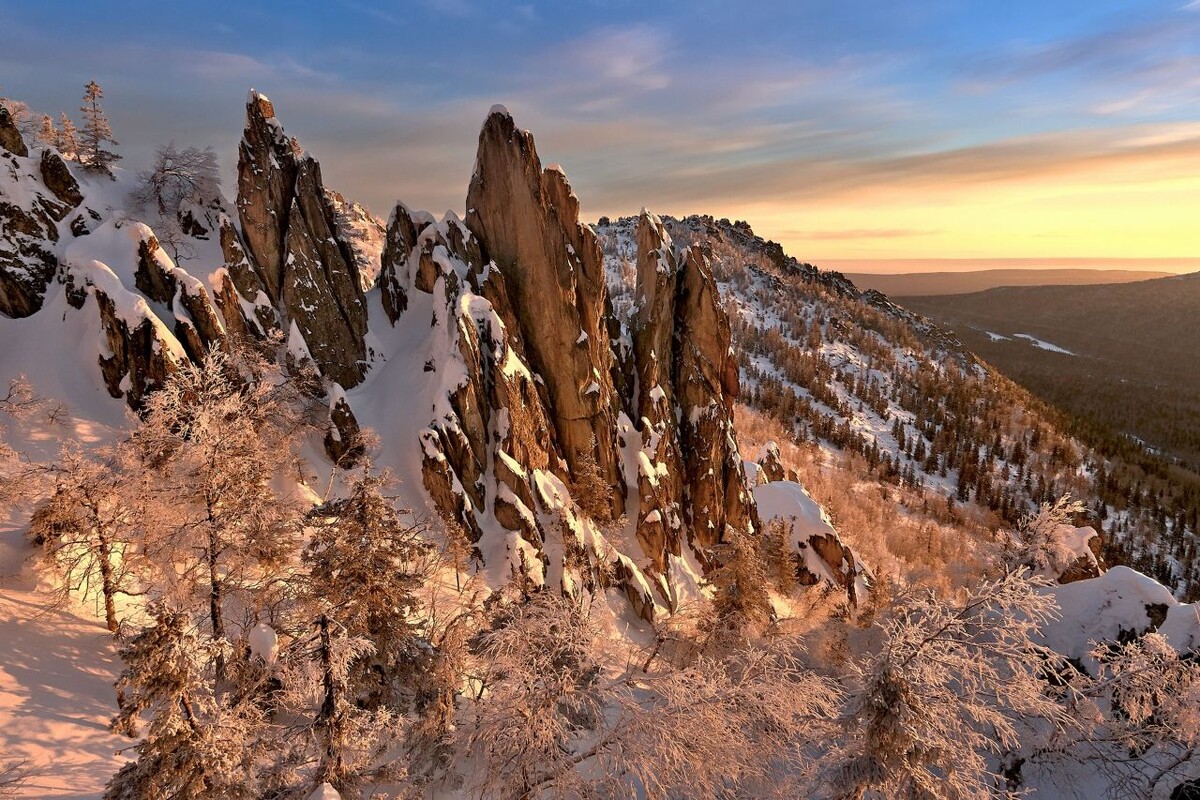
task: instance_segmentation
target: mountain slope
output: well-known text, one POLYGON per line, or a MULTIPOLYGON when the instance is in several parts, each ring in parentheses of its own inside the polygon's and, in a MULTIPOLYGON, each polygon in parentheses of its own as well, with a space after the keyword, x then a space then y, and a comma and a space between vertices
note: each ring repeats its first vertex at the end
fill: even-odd
MULTIPOLYGON (((700 766, 715 784, 710 796, 801 778, 790 767, 835 742, 828 709, 812 727, 791 728, 807 706, 806 685, 848 699, 878 640, 923 616, 904 597, 956 597, 1004 567, 1024 540, 1010 529, 1039 504, 1070 492, 1087 501, 1087 513, 1054 525, 1054 563, 1036 564, 1050 579, 1080 579, 1088 598, 1138 589, 1131 608, 1087 622, 1102 636, 1152 630, 1159 605, 1184 650, 1195 640, 1176 598, 1195 590, 1193 569, 1177 547, 1195 535, 1195 520, 1169 518, 1146 484, 1118 503, 1133 480, 1064 432, 1056 417, 935 325, 840 276, 797 261, 740 222, 640 215, 587 227, 563 170, 542 164, 532 137, 499 105, 485 117, 464 216, 435 217, 398 203, 386 225, 324 185, 319 162, 286 134, 270 99, 251 91, 239 153, 237 197, 193 197, 180 264, 159 244, 146 209, 127 206, 131 180, 89 173, 46 148, 0 152, 1 381, 24 374, 47 400, 64 403, 7 431, 21 467, 55 464, 62 442, 90 449, 128 436, 193 366, 213 351, 266 353, 301 390, 281 416, 319 416, 318 429, 261 475, 249 469, 232 482, 303 507, 262 551, 294 534, 297 552, 264 554, 236 597, 224 593, 215 537, 240 530, 255 508, 214 528, 226 495, 195 500, 209 539, 146 569, 146 590, 177 581, 178 562, 203 563, 201 603, 147 620, 139 594, 122 613, 121 643, 197 642, 171 651, 204 705, 181 693, 151 712, 234 754, 240 741, 223 728, 238 712, 273 743, 237 756, 254 763, 319 742, 331 753, 336 714, 385 713, 341 734, 403 766, 421 765, 404 732, 378 739, 381 718, 434 727, 430 773, 391 776, 439 796, 523 796, 568 787, 587 797, 594 756, 638 757, 617 731, 666 755, 645 774, 675 776, 664 796, 689 796, 700 766), (363 458, 401 478, 395 497, 378 495, 390 533, 413 533, 420 552, 456 551, 416 587, 433 609, 423 619, 401 598, 380 616, 416 632, 378 662, 375 631, 324 595, 298 601, 318 575, 303 570, 335 549, 352 563, 375 545, 365 506, 345 506, 350 465, 363 458), (1102 529, 1118 553, 1171 585, 1118 569, 1102 584, 1087 521, 1102 529), (739 744, 743 775, 727 775, 731 740, 766 731, 767 750, 739 744), (482 764, 503 776, 512 762, 523 765, 507 788, 478 773, 482 764), (789 628, 818 632, 813 653, 789 628), (278 714, 276 680, 296 706, 278 714), (336 516, 363 511, 351 526, 326 528, 336 516), (315 528, 341 537, 316 548, 315 528), (561 738, 524 735, 544 723, 561 738), (691 748, 699 739, 709 748, 700 764, 691 748), (247 693, 227 691, 245 675, 247 693)), ((46 789, 95 796, 111 764, 102 693, 114 670, 111 646, 88 624, 61 614, 36 631, 57 668, 38 681, 39 653, 11 645, 16 692, 36 720, 0 731, 5 752, 29 753, 47 773, 46 789), (52 757, 38 739, 70 738, 70 757, 52 757), (72 649, 86 662, 78 673, 62 667, 72 649)), ((137 489, 185 506, 190 482, 169 471, 171 458, 199 439, 238 428, 251 411, 217 403, 208 427, 170 419, 141 452, 137 489)), ((11 508, 3 526, 5 600, 48 600, 61 577, 30 566, 29 507, 11 508)), ((372 578, 399 585, 413 579, 408 549, 336 589, 353 596, 372 578)), ((291 783, 287 795, 337 796, 304 758, 268 778, 291 783)), ((651 784, 617 762, 608 784, 619 797, 651 784)), ((273 383, 249 370, 223 378, 233 395, 273 383)), ((849 698, 844 712, 851 739, 862 723, 849 698)), ((140 752, 137 763, 149 771, 171 769, 140 752)), ((29 633, 17 619, 0 636, 29 633)), ((1009 576, 1028 602, 1033 587, 1009 576)))
POLYGON ((970 348, 1052 403, 1141 439, 1193 469, 1200 467, 1200 374, 1195 368, 1196 353, 1200 353, 1200 273, 1115 286, 1006 288, 951 298, 907 297, 900 302, 956 331, 970 348))

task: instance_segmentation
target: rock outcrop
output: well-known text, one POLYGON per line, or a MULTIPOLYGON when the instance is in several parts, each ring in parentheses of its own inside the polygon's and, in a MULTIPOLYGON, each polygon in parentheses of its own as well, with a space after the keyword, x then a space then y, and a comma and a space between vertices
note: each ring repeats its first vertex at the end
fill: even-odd
POLYGON ((81 203, 83 198, 78 185, 60 156, 48 148, 30 155, 5 110, 0 121, 0 214, 0 312, 11 317, 23 317, 34 313, 41 308, 45 291, 57 267, 56 248, 60 238, 59 226, 81 203))
POLYGON ((424 485, 443 517, 464 528, 476 542, 497 525, 511 537, 507 549, 514 573, 538 585, 558 573, 565 586, 590 581, 616 581, 645 618, 675 605, 679 594, 672 562, 690 552, 705 565, 730 526, 748 534, 757 530, 753 498, 745 481, 731 422, 738 375, 730 348, 730 331, 704 251, 676 248, 657 219, 646 212, 639 223, 637 308, 627 333, 612 312, 604 282, 602 256, 593 232, 578 222, 579 206, 560 168, 542 168, 531 134, 517 129, 508 112, 497 107, 484 123, 464 224, 451 214, 438 223, 399 204, 390 218, 379 280, 385 312, 394 325, 409 312, 416 292, 432 296, 435 335, 446 343, 426 365, 431 380, 445 386, 445 403, 421 435, 424 485), (602 546, 598 524, 625 511, 645 559, 638 566, 625 555, 601 569, 614 550, 602 546), (636 508, 625 509, 626 486, 637 482, 636 508))
POLYGON ((0 148, 8 152, 21 157, 28 157, 28 150, 18 129, 7 107, 0 105, 0 148))
MULTIPOLYGON (((237 207, 245 246, 245 253, 269 301, 276 307, 285 328, 295 329, 322 375, 347 388, 357 385, 365 375, 367 315, 361 280, 352 246, 337 233, 337 216, 322 181, 319 164, 284 133, 269 98, 252 91, 247 103, 246 126, 239 150, 237 207)), ((243 281, 240 287, 231 268, 230 274, 244 300, 254 287, 243 281)))
MULTIPOLYGON (((682 524, 700 558, 723 539, 726 525, 748 533, 756 530, 755 509, 742 466, 733 425, 733 408, 738 389, 738 368, 730 346, 730 324, 719 302, 719 293, 704 251, 698 246, 676 251, 660 220, 644 211, 638 222, 637 282, 633 340, 639 383, 638 410, 643 437, 642 463, 638 489, 642 500, 641 518, 667 527, 669 544, 677 510, 682 511, 682 524)), ((644 546, 652 540, 652 525, 638 525, 644 546)))
POLYGON ((506 109, 495 107, 480 131, 476 168, 468 190, 466 224, 482 245, 484 259, 494 263, 503 279, 529 363, 545 383, 549 402, 548 410, 560 452, 572 473, 593 460, 610 488, 609 501, 613 514, 623 511, 625 488, 617 454, 616 419, 619 403, 614 392, 611 373, 613 359, 606 319, 606 294, 601 250, 591 229, 579 223, 579 204, 560 168, 543 169, 531 134, 518 129, 506 109))

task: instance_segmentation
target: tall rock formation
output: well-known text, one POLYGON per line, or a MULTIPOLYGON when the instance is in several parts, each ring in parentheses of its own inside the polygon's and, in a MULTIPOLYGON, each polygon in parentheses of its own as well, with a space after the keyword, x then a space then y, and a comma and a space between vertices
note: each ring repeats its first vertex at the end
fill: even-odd
POLYGON ((543 170, 531 133, 517 129, 508 111, 497 105, 489 115, 480 132, 476 168, 468 190, 466 224, 482 244, 484 260, 493 262, 503 278, 530 365, 544 380, 549 401, 549 414, 557 435, 558 446, 572 474, 593 459, 610 488, 609 502, 614 515, 624 510, 624 480, 617 455, 616 416, 620 405, 614 391, 611 371, 613 359, 606 319, 606 291, 601 250, 591 229, 579 223, 579 204, 562 171, 554 166, 543 170))
POLYGON ((730 347, 731 332, 706 255, 700 247, 677 250, 659 219, 644 210, 637 223, 637 277, 634 314, 630 321, 638 381, 637 411, 643 446, 639 455, 639 540, 658 569, 664 569, 666 554, 680 555, 680 534, 684 534, 701 560, 723 539, 727 525, 745 533, 757 530, 755 506, 743 471, 733 424, 733 408, 738 389, 737 365, 730 347))
MULTIPOLYGON (((367 368, 367 312, 354 248, 339 234, 338 216, 323 185, 319 164, 286 135, 267 96, 252 91, 247 101, 246 126, 239 149, 237 206, 245 246, 244 251, 270 302, 274 304, 285 327, 294 329, 302 338, 305 348, 322 374, 348 389, 360 383, 367 368)), ((237 287, 244 300, 253 286, 237 287)))
POLYGON ((730 346, 730 332, 705 255, 699 248, 677 250, 658 219, 645 212, 638 226, 637 304, 628 334, 612 312, 603 275, 602 255, 593 232, 578 222, 579 205, 560 168, 542 169, 531 134, 517 129, 508 111, 495 107, 483 125, 465 224, 451 214, 438 223, 399 204, 390 218, 379 280, 385 310, 394 325, 408 312, 416 292, 432 295, 437 356, 425 363, 432 382, 445 387, 445 402, 421 436, 424 484, 443 516, 465 528, 483 551, 495 552, 495 525, 507 533, 513 573, 543 585, 548 575, 575 576, 563 586, 614 579, 644 617, 677 604, 682 573, 671 565, 688 551, 705 566, 730 526, 748 534, 757 530, 754 502, 745 481, 731 421, 738 377, 730 346), (628 510, 625 529, 637 537, 644 561, 621 555, 605 569, 598 566, 615 551, 605 547, 598 522, 628 510), (637 483, 637 508, 625 509, 626 483, 637 483))

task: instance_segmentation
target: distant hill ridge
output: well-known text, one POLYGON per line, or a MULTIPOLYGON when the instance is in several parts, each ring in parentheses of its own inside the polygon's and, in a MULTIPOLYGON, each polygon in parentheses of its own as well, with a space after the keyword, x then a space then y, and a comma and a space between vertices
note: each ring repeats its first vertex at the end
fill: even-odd
POLYGON ((846 277, 861 289, 873 289, 893 297, 930 296, 964 294, 1002 287, 1037 286, 1071 286, 1130 283, 1174 276, 1172 272, 1110 269, 1064 268, 1038 269, 1004 268, 959 272, 917 272, 894 274, 846 273, 846 277))

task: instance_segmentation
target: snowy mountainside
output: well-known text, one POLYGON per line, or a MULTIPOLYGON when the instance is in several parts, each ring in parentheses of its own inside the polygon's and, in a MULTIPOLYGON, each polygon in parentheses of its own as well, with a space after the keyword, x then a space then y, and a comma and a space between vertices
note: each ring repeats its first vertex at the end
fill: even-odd
MULTIPOLYGON (((40 559, 27 536, 35 509, 62 512, 41 495, 4 508, 1 642, 31 635, 55 656, 11 646, 0 670, 0 747, 38 769, 28 786, 42 797, 144 797, 162 774, 207 781, 216 796, 348 796, 361 789, 459 800, 460 797, 689 795, 702 775, 711 796, 794 788, 847 758, 863 716, 853 708, 861 676, 884 660, 870 648, 923 614, 908 614, 903 593, 930 587, 957 602, 976 565, 954 564, 934 550, 934 527, 946 539, 968 540, 990 573, 1037 563, 1042 543, 999 531, 1040 502, 1071 491, 1098 515, 1127 522, 1133 511, 1100 508, 1086 491, 1098 466, 1020 395, 929 324, 845 279, 793 260, 744 224, 646 213, 593 228, 580 222, 580 201, 557 166, 542 166, 532 135, 497 105, 483 122, 463 219, 396 206, 386 225, 324 184, 317 160, 285 133, 272 103, 250 92, 234 199, 196 197, 171 218, 130 202, 133 178, 88 172, 47 148, 0 152, 0 386, 23 375, 50 410, 7 423, 16 465, 65 472, 61 443, 99 454, 103 446, 141 436, 131 457, 142 471, 117 511, 162 498, 201 513, 183 531, 208 525, 209 539, 187 539, 160 573, 129 559, 144 580, 111 622, 112 646, 87 618, 101 606, 93 585, 35 625, 20 616, 72 584, 40 559), (197 501, 171 457, 203 442, 206 432, 262 433, 247 426, 254 407, 237 402, 285 384, 300 387, 261 430, 280 434, 292 416, 320 419, 298 444, 282 437, 242 461, 230 502, 197 501), (845 483, 855 504, 888 511, 891 526, 930 535, 920 543, 923 574, 875 566, 856 547, 888 536, 880 528, 854 533, 818 501, 830 481, 845 483), (221 375, 232 412, 194 407, 196 366, 243 347, 278 357, 262 380, 221 375), (179 580, 179 562, 199 563, 202 604, 173 610, 152 595, 179 580), (129 670, 121 677, 126 728, 136 741, 105 732, 119 644, 129 670), (194 429, 169 419, 155 399, 174 398, 186 412, 213 418, 194 429), (354 463, 392 470, 400 484, 382 495, 354 463), (386 595, 386 611, 364 622, 344 610, 386 595), (172 742, 195 734, 199 762, 173 760, 172 742), (626 753, 654 754, 644 773, 621 766, 626 753), (408 570, 435 550, 446 551, 426 575, 408 570), (813 653, 788 627, 822 635, 813 653), (340 601, 306 596, 317 579, 340 601)), ((1176 654, 1195 648, 1194 607, 1178 603, 1169 587, 1120 567, 1100 576, 1088 534, 1060 519, 1049 528, 1050 551, 1085 563, 1068 586, 1043 586, 1067 612, 1044 634, 1071 659, 1093 639, 1145 638, 1157 628, 1176 654)), ((1005 751, 1031 763, 1018 789, 1052 785, 1041 752, 1005 751)), ((137 522, 123 552, 135 557, 156 520, 137 522)))
MULTIPOLYGON (((1034 506, 1067 493, 1087 503, 1089 523, 1103 532, 1110 561, 1135 565, 1171 586, 1180 597, 1195 597, 1200 585, 1194 562, 1186 553, 1195 547, 1196 529, 1148 496, 1144 504, 1129 503, 1112 490, 1115 471, 1103 458, 1064 433, 1064 425, 1048 409, 963 348, 955 338, 875 291, 860 292, 839 273, 826 272, 787 256, 778 245, 755 236, 747 223, 696 216, 663 220, 675 239, 707 245, 731 317, 744 385, 742 403, 775 418, 794 441, 814 443, 831 458, 852 460, 871 476, 908 494, 907 506, 919 514, 955 512, 960 525, 975 519, 1013 525, 1034 506)), ((610 292, 617 315, 629 315, 636 302, 632 283, 636 219, 601 220, 596 229, 604 248, 610 292)), ((1126 477, 1121 486, 1133 494, 1139 476, 1126 477)))

